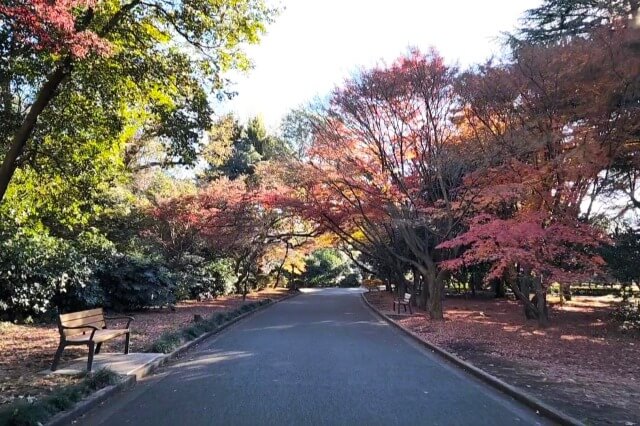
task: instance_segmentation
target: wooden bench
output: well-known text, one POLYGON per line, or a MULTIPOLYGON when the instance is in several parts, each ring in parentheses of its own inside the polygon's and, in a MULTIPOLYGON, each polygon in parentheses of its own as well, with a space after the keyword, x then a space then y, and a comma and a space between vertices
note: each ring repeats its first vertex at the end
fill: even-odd
POLYGON ((102 308, 88 310, 59 315, 58 320, 58 327, 60 335, 60 342, 51 367, 52 372, 56 370, 65 346, 82 345, 86 345, 89 349, 87 371, 91 371, 94 354, 99 354, 103 342, 107 341, 120 336, 125 336, 125 346, 124 353, 129 354, 130 331, 129 327, 134 318, 129 316, 111 317, 105 317, 104 313, 102 308), (117 319, 128 319, 125 329, 108 329, 106 320, 115 320, 117 319))
POLYGON ((394 313, 397 305, 398 314, 400 314, 400 307, 403 306, 404 308, 404 312, 408 311, 407 310, 407 306, 409 309, 409 313, 413 314, 412 313, 412 308, 410 303, 411 295, 410 293, 405 293, 403 298, 395 298, 393 302, 393 309, 394 313))

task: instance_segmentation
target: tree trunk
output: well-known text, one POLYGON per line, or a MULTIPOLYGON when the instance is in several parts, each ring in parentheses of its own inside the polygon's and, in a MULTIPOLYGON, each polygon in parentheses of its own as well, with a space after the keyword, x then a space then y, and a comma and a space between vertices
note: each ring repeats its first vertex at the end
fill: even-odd
POLYGON ((532 277, 526 275, 518 278, 518 282, 517 285, 520 290, 521 294, 520 298, 529 302, 524 304, 524 311, 526 319, 530 320, 538 318, 537 307, 535 302, 531 300, 532 281, 532 277))
POLYGON ((471 272, 469 281, 470 283, 472 299, 476 297, 476 291, 479 286, 479 280, 480 276, 481 275, 476 272, 471 272))
POLYGON ((9 184, 18 166, 18 162, 37 123, 38 117, 54 97, 59 86, 69 75, 71 70, 71 59, 66 59, 63 63, 58 66, 49 76, 39 91, 35 99, 21 125, 14 134, 9 148, 0 167, 0 203, 2 203, 9 184))
POLYGON ((279 286, 279 282, 281 277, 284 265, 288 256, 289 249, 289 245, 287 242, 286 246, 285 253, 281 262, 279 266, 278 271, 276 277, 275 283, 273 288, 277 288, 279 286))
MULTIPOLYGON (((73 63, 72 57, 68 56, 47 77, 45 82, 38 92, 35 99, 21 125, 14 134, 8 151, 0 167, 0 204, 2 203, 10 182, 18 165, 19 158, 22 154, 37 122, 39 116, 55 96, 60 85, 71 74, 73 63)), ((97 33, 99 37, 103 38, 119 25, 129 12, 140 4, 142 0, 132 0, 129 4, 123 5, 97 33)), ((76 30, 80 33, 88 28, 94 17, 93 8, 89 8, 83 18, 76 23, 76 30)))
POLYGON ((494 292, 495 294, 495 298, 505 298, 506 296, 505 286, 504 281, 500 279, 497 279, 493 281, 494 292))
POLYGON ((524 312, 527 319, 536 319, 541 327, 546 327, 549 323, 548 308, 546 298, 546 292, 539 277, 534 277, 527 274, 509 282, 514 293, 523 304, 524 308, 524 312), (534 295, 533 299, 530 298, 530 294, 533 289, 534 295))
POLYGON ((444 293, 444 278, 434 270, 430 270, 426 275, 426 288, 428 288, 429 296, 427 302, 427 310, 431 319, 434 320, 444 320, 443 311, 443 305, 442 301, 444 293))
POLYGON ((399 298, 403 298, 405 293, 407 292, 407 287, 405 279, 399 277, 397 282, 397 288, 396 290, 398 299, 399 298))
POLYGON ((534 280, 535 297, 532 301, 536 306, 537 310, 537 315, 538 323, 540 327, 547 327, 549 324, 549 318, 548 307, 546 297, 546 292, 541 281, 540 277, 536 277, 534 280))
POLYGON ((418 291, 420 282, 420 277, 418 269, 413 267, 412 272, 413 277, 411 291, 412 296, 411 299, 411 303, 413 306, 417 306, 418 291))
POLYGON ((443 311, 443 305, 442 301, 444 290, 443 281, 438 282, 436 279, 431 287, 430 285, 430 295, 427 308, 431 319, 434 320, 444 320, 443 311))
POLYGON ((420 283, 421 289, 420 296, 418 302, 418 307, 421 309, 426 311, 429 297, 429 290, 427 284, 426 286, 426 281, 423 275, 419 274, 420 283))
POLYGON ((571 286, 570 284, 561 284, 560 290, 561 296, 567 301, 571 301, 572 299, 571 286))

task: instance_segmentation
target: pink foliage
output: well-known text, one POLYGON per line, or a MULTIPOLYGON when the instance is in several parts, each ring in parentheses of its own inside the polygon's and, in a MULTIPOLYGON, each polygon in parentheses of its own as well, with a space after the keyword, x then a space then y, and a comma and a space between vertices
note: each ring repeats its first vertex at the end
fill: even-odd
POLYGON ((606 241, 606 236, 587 225, 574 220, 556 220, 541 212, 520 214, 508 219, 502 219, 490 214, 479 214, 470 221, 468 231, 438 246, 442 249, 465 248, 461 255, 455 259, 442 262, 440 266, 452 270, 478 264, 490 264, 491 268, 486 280, 500 279, 508 268, 515 264, 530 270, 542 277, 543 283, 547 285, 553 282, 574 282, 581 279, 587 279, 600 271, 604 262, 601 257, 594 253, 594 248, 606 241))
POLYGON ((78 28, 78 17, 90 12, 97 0, 27 0, 16 5, 0 5, 0 13, 11 25, 17 40, 38 50, 46 50, 55 53, 67 52, 75 58, 85 58, 89 53, 108 54, 110 50, 110 44, 93 32, 86 29, 78 28))

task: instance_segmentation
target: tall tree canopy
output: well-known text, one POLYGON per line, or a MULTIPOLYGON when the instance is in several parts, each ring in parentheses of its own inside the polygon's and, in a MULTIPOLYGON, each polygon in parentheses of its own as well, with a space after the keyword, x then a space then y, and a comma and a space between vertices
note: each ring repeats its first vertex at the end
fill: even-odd
POLYGON ((299 174, 305 176, 307 214, 319 221, 356 249, 379 257, 383 252, 371 249, 376 246, 387 248, 383 256, 392 257, 401 265, 396 276, 403 283, 403 270, 408 265, 417 269, 426 283, 422 295, 422 303, 427 306, 432 317, 440 320, 443 314, 441 300, 446 272, 436 266, 440 258, 436 245, 450 236, 459 222, 454 191, 468 166, 460 152, 460 146, 452 121, 456 98, 453 90, 457 70, 444 64, 444 59, 435 52, 425 54, 413 51, 391 65, 365 71, 334 92, 326 109, 315 121, 314 135, 308 154, 310 166, 299 174), (399 241, 401 245, 392 245, 390 241, 399 241))
POLYGON ((523 25, 517 37, 527 42, 540 43, 554 42, 571 37, 589 37, 594 30, 620 24, 621 20, 637 25, 639 0, 544 0, 542 4, 538 7, 527 11, 523 19, 523 25))
POLYGON ((144 153, 144 142, 152 138, 160 141, 165 151, 159 162, 193 164, 200 136, 209 125, 210 97, 229 94, 225 87, 224 72, 233 68, 246 69, 250 63, 242 51, 244 44, 258 41, 273 13, 261 0, 223 1, 206 0, 173 2, 132 0, 72 1, 51 2, 38 0, 23 2, 5 2, 0 9, 0 50, 4 53, 0 66, 0 85, 3 122, 0 146, 4 158, 0 167, 0 201, 4 196, 16 169, 28 164, 42 154, 45 135, 57 139, 56 135, 74 135, 93 130, 96 123, 108 123, 110 132, 101 135, 120 139, 120 145, 126 145, 129 157, 140 155, 142 165, 156 160, 144 153), (64 119, 65 113, 76 119, 72 123, 64 119))

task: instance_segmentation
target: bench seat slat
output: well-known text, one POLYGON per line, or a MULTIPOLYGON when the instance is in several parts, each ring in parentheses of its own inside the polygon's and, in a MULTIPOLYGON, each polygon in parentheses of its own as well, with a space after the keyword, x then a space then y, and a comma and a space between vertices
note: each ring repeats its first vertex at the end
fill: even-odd
MULTIPOLYGON (((107 329, 105 330, 100 330, 96 331, 93 337, 93 342, 100 343, 106 341, 118 336, 123 335, 129 332, 129 329, 107 329)), ((88 333, 84 334, 75 335, 67 337, 67 341, 72 342, 88 342, 91 335, 89 331, 88 333)))
MULTIPOLYGON (((86 328, 68 329, 64 329, 63 333, 65 337, 68 341, 73 336, 86 333, 88 336, 93 330, 93 328, 87 327, 86 328)), ((92 325, 99 329, 101 329, 101 327, 96 326, 98 325, 92 325)))

